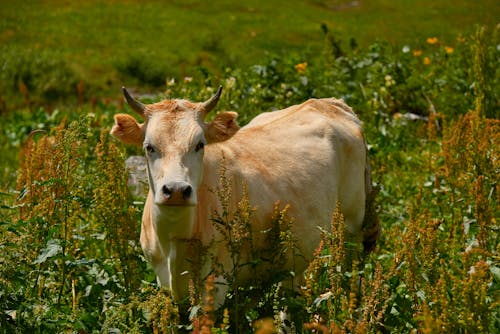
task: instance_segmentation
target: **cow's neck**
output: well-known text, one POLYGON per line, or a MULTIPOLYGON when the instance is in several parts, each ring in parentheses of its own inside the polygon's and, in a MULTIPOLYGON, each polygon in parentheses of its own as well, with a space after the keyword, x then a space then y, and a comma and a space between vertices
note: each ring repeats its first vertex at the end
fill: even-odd
POLYGON ((187 282, 187 278, 181 275, 187 271, 190 271, 189 264, 186 260, 190 245, 189 241, 192 237, 196 207, 169 207, 154 205, 152 207, 152 220, 155 233, 165 261, 161 269, 166 272, 157 273, 160 280, 161 285, 169 287, 175 296, 184 295, 187 291, 187 285, 182 282, 187 282))
MULTIPOLYGON (((156 223, 154 227, 158 234, 156 235, 171 239, 174 238, 191 238, 194 221, 196 206, 190 206, 183 207, 179 206, 162 206, 154 204, 152 207, 152 221, 156 223)), ((164 239, 160 240, 164 242, 164 239)))

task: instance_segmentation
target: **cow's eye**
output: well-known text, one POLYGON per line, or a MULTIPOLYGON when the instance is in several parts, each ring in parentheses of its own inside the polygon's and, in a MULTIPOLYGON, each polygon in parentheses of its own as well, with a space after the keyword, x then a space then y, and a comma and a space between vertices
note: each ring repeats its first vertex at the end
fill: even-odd
POLYGON ((144 148, 147 153, 151 154, 155 152, 155 148, 150 144, 145 145, 145 148, 144 148))
POLYGON ((195 152, 197 152, 204 148, 205 144, 201 141, 196 145, 195 150, 195 152))

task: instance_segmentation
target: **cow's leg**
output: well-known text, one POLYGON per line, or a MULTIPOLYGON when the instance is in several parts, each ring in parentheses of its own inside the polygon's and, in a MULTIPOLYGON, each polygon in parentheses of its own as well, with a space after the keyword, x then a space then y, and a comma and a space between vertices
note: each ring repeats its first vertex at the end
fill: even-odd
POLYGON ((170 268, 168 261, 168 259, 167 258, 164 262, 157 264, 154 270, 157 277, 157 281, 160 286, 164 288, 172 289, 171 275, 170 268))
POLYGON ((362 250, 362 242, 363 238, 362 229, 362 223, 364 216, 364 208, 362 205, 362 209, 357 208, 353 210, 345 209, 344 215, 345 233, 344 235, 345 245, 344 244, 346 254, 345 267, 347 271, 351 271, 355 263, 359 264, 361 260, 362 250))
POLYGON ((222 276, 216 276, 214 281, 216 290, 214 298, 215 298, 214 305, 216 309, 220 308, 223 304, 225 299, 225 297, 229 289, 229 285, 227 280, 222 276))

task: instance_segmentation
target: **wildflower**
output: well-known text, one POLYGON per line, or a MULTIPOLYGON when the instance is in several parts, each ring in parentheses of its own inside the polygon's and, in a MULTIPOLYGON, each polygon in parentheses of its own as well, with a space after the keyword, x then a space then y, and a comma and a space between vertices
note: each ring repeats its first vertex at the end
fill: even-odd
POLYGON ((411 48, 410 50, 410 46, 406 45, 402 48, 402 52, 405 53, 406 53, 410 52, 411 48))
POLYGON ((431 62, 430 58, 428 57, 424 57, 423 62, 425 65, 429 65, 431 62))
POLYGON ((414 50, 413 52, 413 56, 417 57, 421 56, 422 52, 421 50, 414 50))
POLYGON ((175 84, 175 80, 176 79, 172 78, 168 80, 167 80, 166 84, 168 88, 169 87, 174 86, 175 84))
POLYGON ((307 69, 307 64, 308 66, 307 62, 302 62, 304 63, 300 63, 295 65, 295 70, 296 68, 297 73, 301 74, 305 73, 305 72, 307 69))
POLYGON ((223 325, 222 323, 221 328, 229 328, 230 324, 229 312, 227 308, 225 308, 223 314, 223 325))
POLYGON ((236 78, 235 78, 231 76, 232 77, 227 78, 226 81, 226 89, 230 89, 234 87, 235 86, 236 78))
POLYGON ((395 80, 393 79, 391 75, 386 75, 385 78, 385 86, 388 87, 389 87, 395 84, 395 80))
POLYGON ((431 37, 427 38, 426 42, 429 44, 433 45, 438 43, 438 38, 434 37, 431 37))
POLYGON ((194 79, 191 77, 187 76, 185 77, 184 78, 184 82, 188 83, 192 81, 194 79))
POLYGON ((446 53, 449 54, 453 53, 454 52, 454 48, 453 47, 445 46, 444 48, 446 53))
POLYGON ((254 322, 253 327, 254 325, 255 333, 261 334, 270 333, 274 333, 277 331, 274 327, 274 323, 272 318, 263 318, 265 319, 260 319, 254 322))

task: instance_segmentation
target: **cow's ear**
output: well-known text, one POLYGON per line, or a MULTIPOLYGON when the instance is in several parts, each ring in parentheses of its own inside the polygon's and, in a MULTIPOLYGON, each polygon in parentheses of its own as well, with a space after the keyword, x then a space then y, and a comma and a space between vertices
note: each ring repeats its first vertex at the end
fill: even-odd
POLYGON ((208 143, 211 143, 224 141, 232 137, 240 128, 236 120, 239 115, 235 112, 222 112, 217 115, 213 121, 209 123, 205 135, 208 143))
POLYGON ((116 138, 121 141, 127 144, 132 144, 136 145, 141 146, 144 140, 143 124, 139 124, 132 116, 125 114, 118 114, 114 116, 115 123, 110 133, 116 138))

